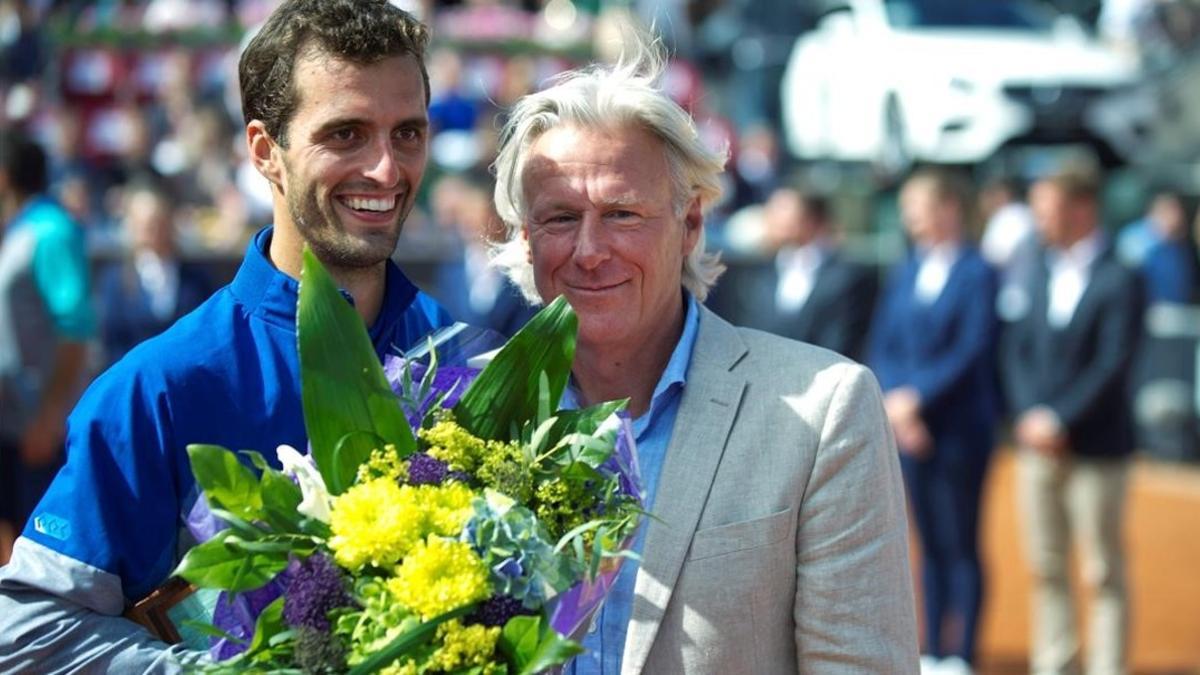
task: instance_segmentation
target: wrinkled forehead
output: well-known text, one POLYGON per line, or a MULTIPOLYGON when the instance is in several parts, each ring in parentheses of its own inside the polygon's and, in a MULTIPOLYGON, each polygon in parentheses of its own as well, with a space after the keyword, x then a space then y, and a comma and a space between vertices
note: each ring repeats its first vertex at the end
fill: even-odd
POLYGON ((638 126, 629 125, 590 127, 573 125, 556 127, 541 135, 530 144, 522 170, 525 195, 536 194, 539 183, 560 178, 569 178, 594 184, 615 186, 632 183, 642 192, 652 192, 669 181, 669 164, 663 144, 658 138, 638 126))

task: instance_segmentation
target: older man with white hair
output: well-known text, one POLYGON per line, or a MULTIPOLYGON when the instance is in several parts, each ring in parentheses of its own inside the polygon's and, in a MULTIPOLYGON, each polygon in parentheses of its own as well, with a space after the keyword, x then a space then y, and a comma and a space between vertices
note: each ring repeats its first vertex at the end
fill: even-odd
POLYGON ((498 258, 533 301, 547 301, 564 294, 578 314, 580 327, 568 405, 628 397, 652 519, 635 544, 643 558, 624 567, 607 602, 583 641, 590 651, 569 666, 569 673, 911 673, 917 670, 915 615, 907 555, 905 506, 896 449, 888 428, 877 383, 866 369, 823 349, 728 324, 700 305, 723 268, 704 248, 704 210, 718 195, 724 156, 703 146, 692 119, 657 86, 664 59, 657 47, 639 43, 635 59, 567 74, 549 88, 521 99, 508 118, 497 163, 497 208, 510 232, 498 258))

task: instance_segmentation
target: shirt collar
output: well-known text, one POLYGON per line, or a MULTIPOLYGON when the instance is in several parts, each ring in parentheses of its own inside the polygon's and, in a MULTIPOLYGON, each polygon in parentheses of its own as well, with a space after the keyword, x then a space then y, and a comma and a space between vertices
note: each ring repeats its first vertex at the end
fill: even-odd
POLYGON ((792 246, 781 249, 776 258, 776 269, 781 273, 789 269, 794 268, 810 271, 817 269, 828 256, 830 247, 827 240, 823 238, 818 238, 803 246, 796 247, 792 246))
MULTIPOLYGON (((258 315, 275 324, 294 330, 299 289, 299 282, 276 268, 269 259, 268 252, 273 230, 271 225, 256 234, 248 246, 243 262, 230 286, 233 295, 246 306, 249 313, 258 315)), ((379 314, 369 330, 370 339, 378 347, 387 346, 397 326, 403 319, 405 312, 416 296, 417 289, 392 261, 386 261, 386 287, 379 314)))
POLYGON ((1098 228, 1086 237, 1076 242, 1066 249, 1051 249, 1052 257, 1052 263, 1054 267, 1067 266, 1077 269, 1089 269, 1102 252, 1105 242, 1102 234, 1098 228))
MULTIPOLYGON (((691 292, 684 292, 685 310, 683 330, 667 364, 652 394, 649 410, 634 423, 636 435, 645 426, 645 422, 659 413, 671 399, 670 395, 675 389, 684 387, 699 326, 699 315, 698 304, 691 292)), ((579 407, 579 395, 572 382, 564 391, 561 406, 566 409, 574 409, 579 407)))
POLYGON ((698 304, 691 292, 685 292, 685 313, 683 329, 679 340, 659 381, 656 385, 651 401, 651 411, 658 405, 660 397, 674 385, 684 386, 691 356, 695 342, 699 324, 698 304))
POLYGON ((918 259, 923 263, 928 262, 948 266, 957 260, 961 247, 959 242, 951 240, 929 247, 919 247, 917 251, 918 259))

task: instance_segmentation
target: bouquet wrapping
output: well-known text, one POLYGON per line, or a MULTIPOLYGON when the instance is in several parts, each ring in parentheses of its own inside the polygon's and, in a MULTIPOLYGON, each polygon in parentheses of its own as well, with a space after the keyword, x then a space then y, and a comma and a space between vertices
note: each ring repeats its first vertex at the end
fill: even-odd
POLYGON ((301 380, 309 453, 280 445, 274 464, 257 452, 191 444, 187 452, 202 495, 186 522, 198 543, 183 559, 175 573, 199 588, 220 591, 210 625, 191 627, 212 636, 211 659, 201 667, 207 671, 449 673, 537 673, 561 665, 583 650, 571 637, 581 633, 613 583, 643 515, 637 459, 623 400, 575 410, 557 410, 573 358, 576 318, 562 297, 545 308, 481 368, 439 362, 437 348, 379 362, 361 321, 312 254, 306 251, 298 311, 301 380))

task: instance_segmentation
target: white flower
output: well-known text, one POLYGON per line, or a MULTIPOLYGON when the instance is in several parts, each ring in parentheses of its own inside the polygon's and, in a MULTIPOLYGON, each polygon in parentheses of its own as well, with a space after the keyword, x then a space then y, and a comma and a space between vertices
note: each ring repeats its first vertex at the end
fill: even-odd
POLYGON ((296 510, 301 514, 327 524, 330 522, 331 499, 322 476, 307 456, 302 455, 292 446, 284 444, 277 447, 277 456, 284 473, 298 482, 302 495, 302 501, 296 510))

